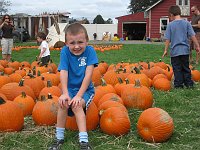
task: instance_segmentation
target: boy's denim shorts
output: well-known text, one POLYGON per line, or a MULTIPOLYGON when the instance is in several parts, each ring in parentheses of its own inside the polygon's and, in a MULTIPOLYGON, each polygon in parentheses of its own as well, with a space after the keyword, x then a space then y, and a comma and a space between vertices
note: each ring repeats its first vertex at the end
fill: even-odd
MULTIPOLYGON (((94 95, 94 92, 92 91, 86 91, 83 96, 82 98, 84 99, 86 106, 84 109, 85 114, 86 112, 86 111, 89 106, 89 105, 93 99, 94 95)), ((71 99, 75 96, 76 96, 76 95, 78 91, 79 90, 68 89, 69 95, 71 99)), ((68 116, 74 116, 74 114, 71 107, 69 107, 68 112, 68 116)))

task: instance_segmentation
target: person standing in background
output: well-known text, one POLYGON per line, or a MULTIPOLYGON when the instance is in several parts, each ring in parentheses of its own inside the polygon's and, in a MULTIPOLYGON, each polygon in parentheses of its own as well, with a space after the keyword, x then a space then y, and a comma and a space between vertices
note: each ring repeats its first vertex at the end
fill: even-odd
POLYGON ((191 71, 189 67, 189 41, 189 37, 194 42, 197 53, 199 53, 200 51, 200 47, 198 42, 195 36, 195 32, 194 32, 191 24, 187 21, 181 18, 181 10, 179 6, 175 5, 169 8, 169 13, 171 21, 172 20, 167 26, 167 28, 165 34, 165 48, 164 52, 162 56, 163 57, 167 55, 169 46, 170 46, 170 52, 171 62, 174 74, 174 88, 183 88, 183 84, 184 85, 188 88, 192 88, 194 83, 191 77, 191 71))
MULTIPOLYGON (((192 14, 193 12, 193 16, 191 22, 193 28, 195 33, 197 34, 195 35, 199 44, 200 44, 200 8, 197 6, 192 6, 191 9, 192 14)), ((190 62, 193 62, 192 53, 192 49, 196 48, 194 47, 194 43, 192 42, 191 41, 190 52, 190 62)), ((196 64, 200 63, 199 62, 199 57, 200 57, 198 53, 196 53, 196 64)))
POLYGON ((41 59, 42 65, 43 66, 49 63, 50 59, 50 52, 47 41, 46 40, 46 34, 42 32, 39 32, 37 35, 37 40, 40 44, 41 42, 39 49, 40 47, 40 49, 39 59, 41 59))
POLYGON ((4 15, 0 24, 0 28, 2 31, 2 38, 1 42, 2 50, 2 59, 9 61, 10 61, 11 57, 12 50, 13 44, 13 32, 14 28, 13 21, 12 21, 10 16, 7 14, 5 15, 4 15))

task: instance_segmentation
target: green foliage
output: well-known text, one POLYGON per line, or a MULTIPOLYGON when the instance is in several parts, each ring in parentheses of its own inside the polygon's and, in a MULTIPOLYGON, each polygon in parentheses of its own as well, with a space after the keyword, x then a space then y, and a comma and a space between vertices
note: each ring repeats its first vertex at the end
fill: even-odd
POLYGON ((129 12, 133 14, 133 13, 140 12, 146 10, 146 9, 154 4, 160 0, 131 0, 130 3, 129 7, 128 5, 129 12))
MULTIPOLYGON (((154 101, 153 107, 159 107, 168 112, 173 119, 175 127, 174 133, 170 139, 163 143, 146 143, 137 133, 136 127, 138 118, 142 111, 137 109, 128 109, 131 123, 131 131, 126 135, 118 137, 110 136, 103 133, 99 128, 89 132, 89 140, 94 150, 123 150, 153 150, 157 149, 164 150, 178 150, 199 149, 200 143, 200 108, 199 110, 200 102, 200 97, 199 93, 200 89, 200 84, 196 83, 194 89, 173 89, 168 92, 164 92, 151 89, 153 93, 154 101)), ((0 150, 46 150, 54 138, 55 132, 55 127, 42 127, 34 125, 31 116, 25 118, 25 122, 24 129, 17 133, 0 133, 0 150)), ((129 45, 124 45, 121 50, 114 50, 102 52, 97 51, 99 62, 103 60, 109 64, 121 62, 122 61, 127 62, 150 61, 159 61, 163 53, 164 45, 162 44, 131 44, 129 45)), ((39 49, 25 49, 18 52, 14 51, 12 56, 14 60, 23 61, 33 61, 39 53, 39 49)), ((78 132, 70 131, 65 130, 65 142, 62 149, 65 150, 78 150, 78 132)), ((59 59, 60 51, 51 51, 51 56, 54 62, 59 63, 59 59)), ((161 60, 169 64, 170 64, 170 59, 169 56, 161 60)), ((196 67, 200 70, 200 64, 196 67)), ((193 54, 195 55, 195 50, 193 54)))
POLYGON ((113 21, 110 17, 109 19, 105 21, 105 24, 113 24, 113 21))
POLYGON ((93 23, 94 24, 105 24, 105 22, 102 16, 100 15, 98 15, 94 18, 93 23))
POLYGON ((0 15, 4 14, 2 13, 7 13, 8 11, 8 7, 11 6, 11 2, 10 1, 2 0, 0 2, 0 15))

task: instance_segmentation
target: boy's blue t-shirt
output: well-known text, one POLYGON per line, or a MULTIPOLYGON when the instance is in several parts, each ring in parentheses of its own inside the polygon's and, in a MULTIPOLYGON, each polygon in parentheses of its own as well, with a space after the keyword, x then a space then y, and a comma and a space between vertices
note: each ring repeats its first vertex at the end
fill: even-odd
POLYGON ((190 37, 195 35, 195 32, 194 32, 192 27, 190 23, 187 21, 183 19, 179 20, 175 20, 169 23, 166 30, 165 35, 165 39, 167 39, 169 40, 171 44, 170 45, 170 56, 173 57, 181 55, 189 55, 189 47, 190 49, 189 39, 190 37))
MULTIPOLYGON (((64 46, 61 51, 60 58, 60 63, 58 68, 59 72, 60 70, 64 70, 68 71, 68 87, 69 89, 78 90, 80 89, 82 82, 85 76, 86 67, 94 64, 95 68, 98 64, 98 59, 96 53, 96 52, 92 46, 86 46, 85 51, 80 55, 75 55, 70 52, 69 47, 65 46, 64 46)), ((92 80, 87 90, 93 89, 94 88, 92 82, 92 80)))

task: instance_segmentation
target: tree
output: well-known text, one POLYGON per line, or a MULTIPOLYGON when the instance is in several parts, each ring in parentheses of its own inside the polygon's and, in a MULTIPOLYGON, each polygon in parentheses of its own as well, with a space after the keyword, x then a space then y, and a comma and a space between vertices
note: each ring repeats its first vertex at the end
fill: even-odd
POLYGON ((105 22, 101 15, 97 15, 93 21, 93 24, 105 24, 105 22))
POLYGON ((113 20, 110 18, 104 22, 107 24, 113 24, 113 20))
POLYGON ((153 5, 154 4, 160 0, 131 0, 129 7, 128 5, 129 12, 133 14, 134 13, 141 12, 145 10, 149 7, 153 5))
POLYGON ((84 25, 85 24, 90 24, 89 20, 87 18, 83 18, 84 25))
POLYGON ((77 22, 77 20, 73 18, 70 18, 69 23, 70 24, 77 22))
POLYGON ((0 12, 1 16, 3 13, 7 13, 8 12, 8 8, 6 7, 8 7, 12 4, 10 3, 12 2, 4 0, 0 0, 0 12))

